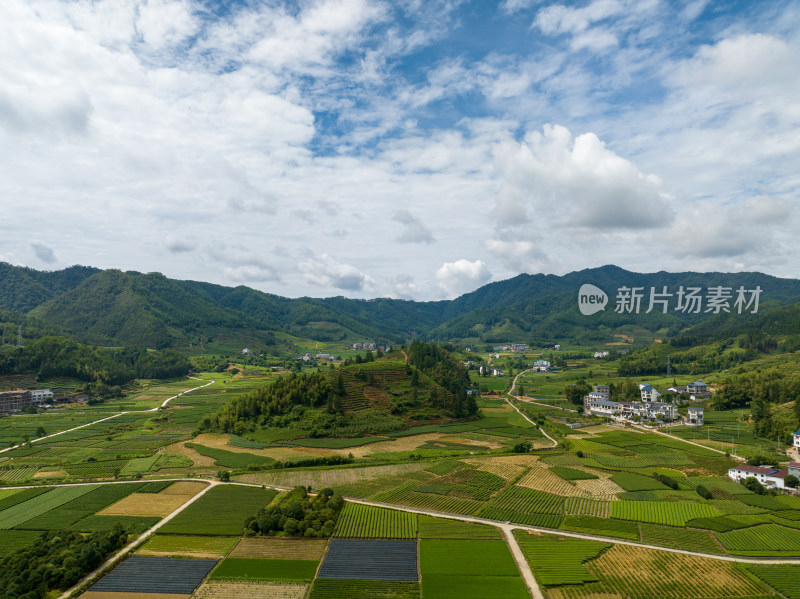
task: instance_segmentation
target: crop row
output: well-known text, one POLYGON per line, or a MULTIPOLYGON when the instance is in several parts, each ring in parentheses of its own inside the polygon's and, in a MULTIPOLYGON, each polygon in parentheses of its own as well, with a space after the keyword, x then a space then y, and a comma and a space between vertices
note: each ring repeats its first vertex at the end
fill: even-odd
POLYGON ((567 514, 593 516, 603 518, 608 518, 610 511, 610 502, 597 500, 586 497, 567 497, 565 500, 565 511, 567 514))
POLYGON ((611 503, 610 516, 619 519, 677 526, 685 526, 687 521, 698 518, 708 518, 722 515, 718 509, 705 504, 682 502, 646 501, 618 501, 611 503))
POLYGON ((505 480, 499 476, 486 471, 478 470, 470 468, 466 468, 454 472, 433 482, 436 484, 450 485, 455 492, 466 495, 474 500, 484 501, 488 500, 495 491, 502 489, 505 485, 505 480))
POLYGON ((641 539, 643 543, 710 553, 719 553, 723 551, 710 532, 702 530, 697 530, 678 527, 647 523, 640 524, 641 532, 641 539))
POLYGON ((777 590, 788 599, 800 599, 800 570, 800 566, 794 565, 750 565, 746 568, 760 579, 777 590))
POLYGON ((352 503, 347 503, 340 516, 334 533, 334 537, 355 538, 412 539, 417 538, 417 515, 406 512, 352 503))
POLYGON ((491 504, 491 507, 510 510, 522 513, 534 513, 558 515, 564 514, 564 498, 562 497, 520 487, 514 486, 507 490, 491 504))
POLYGON ((408 481, 391 490, 374 495, 370 499, 376 501, 410 506, 434 510, 468 515, 476 512, 483 504, 477 501, 414 491, 417 481, 408 481))
POLYGON ((87 486, 64 487, 57 488, 9 508, 0 513, 0 529, 8 529, 19 525, 48 511, 58 507, 96 489, 95 485, 85 485, 87 486))
POLYGON ((605 543, 593 541, 527 534, 523 531, 515 531, 515 535, 526 559, 529 563, 538 582, 546 586, 555 586, 567 584, 581 584, 599 579, 585 567, 584 562, 595 558, 611 546, 605 543))
POLYGON ((639 525, 635 522, 620 520, 616 520, 604 517, 600 518, 592 516, 575 515, 566 517, 561 525, 562 529, 578 532, 582 532, 604 536, 609 536, 629 539, 632 540, 639 540, 639 525))
POLYGON ((785 554, 789 552, 797 553, 800 549, 800 530, 785 527, 774 524, 766 524, 722 533, 717 536, 728 551, 751 554, 768 554, 774 552, 778 554, 785 554))
POLYGON ((421 539, 479 540, 501 540, 502 536, 499 530, 492 526, 458 521, 421 515, 419 519, 419 533, 421 539))
POLYGON ((420 599, 420 585, 416 582, 394 581, 370 581, 323 579, 316 579, 308 599, 340 599, 344 597, 351 599, 420 599))

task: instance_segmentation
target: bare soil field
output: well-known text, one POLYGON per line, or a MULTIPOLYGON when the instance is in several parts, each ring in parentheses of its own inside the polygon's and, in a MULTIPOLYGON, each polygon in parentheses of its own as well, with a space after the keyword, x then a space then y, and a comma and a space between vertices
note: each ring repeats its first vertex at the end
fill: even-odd
POLYGON ((100 511, 97 515, 109 515, 155 517, 163 517, 170 514, 207 486, 203 483, 193 482, 186 482, 177 482, 157 494, 145 493, 134 493, 100 511))
MULTIPOLYGON (((200 586, 191 597, 195 599, 304 599, 309 585, 298 584, 259 583, 249 582, 217 581, 211 580, 200 586)), ((158 597, 167 599, 164 594, 158 597)))

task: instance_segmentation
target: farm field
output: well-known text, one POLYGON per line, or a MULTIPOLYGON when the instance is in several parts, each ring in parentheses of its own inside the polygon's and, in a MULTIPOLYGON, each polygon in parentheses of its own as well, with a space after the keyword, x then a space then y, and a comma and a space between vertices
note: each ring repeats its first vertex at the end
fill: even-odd
POLYGON ((243 530, 245 519, 252 516, 278 493, 276 491, 252 487, 228 486, 213 487, 204 495, 181 512, 161 529, 161 533, 199 535, 240 536, 243 530))
POLYGON ((314 583, 308 599, 338 599, 346 597, 348 599, 420 599, 420 586, 418 582, 403 581, 341 580, 317 578, 314 583))
POLYGON ((170 514, 208 486, 204 483, 192 482, 177 482, 156 493, 133 493, 97 513, 101 516, 122 516, 163 517, 170 514))
POLYGON ((211 579, 286 581, 310 581, 314 578, 319 562, 318 560, 261 559, 253 558, 226 558, 211 572, 211 579))
POLYGON ((152 537, 136 551, 140 555, 186 557, 217 559, 224 557, 233 547, 236 541, 229 537, 204 537, 172 535, 157 535, 152 537))
POLYGON ((769 597, 775 596, 745 575, 736 564, 698 557, 622 545, 610 545, 598 542, 572 539, 559 539, 546 535, 532 535, 517 530, 516 535, 538 582, 545 587, 548 599, 584 599, 604 597, 638 597, 643 596, 661 599, 703 598, 714 599, 769 597))
POLYGON ((778 591, 788 599, 800 599, 800 566, 796 565, 749 565, 745 568, 758 578, 766 583, 778 591))
POLYGON ((415 539, 417 535, 417 514, 351 503, 347 503, 339 517, 333 537, 341 538, 415 539))
POLYGON ((305 599, 308 587, 306 584, 249 582, 235 581, 207 580, 192 595, 192 599, 305 599))
POLYGON ((273 537, 243 537, 230 553, 228 557, 239 558, 277 559, 298 560, 321 560, 328 542, 324 539, 297 539, 273 537))
POLYGON ((420 563, 422 579, 422 594, 427 599, 443 599, 447 598, 480 599, 487 597, 505 597, 513 599, 527 599, 530 595, 520 576, 515 563, 505 542, 493 541, 423 540, 420 544, 420 563))

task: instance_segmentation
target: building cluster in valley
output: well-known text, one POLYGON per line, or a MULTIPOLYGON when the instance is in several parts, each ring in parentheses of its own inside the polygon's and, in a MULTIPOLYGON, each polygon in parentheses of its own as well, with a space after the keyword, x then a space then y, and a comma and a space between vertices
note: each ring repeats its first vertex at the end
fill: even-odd
MULTIPOLYGON (((583 397, 585 411, 594 415, 607 417, 622 421, 653 422, 671 422, 680 419, 677 404, 672 402, 658 401, 663 397, 677 398, 685 397, 693 401, 701 401, 709 397, 708 385, 699 380, 688 385, 671 387, 665 391, 659 391, 649 384, 643 383, 639 387, 641 401, 626 402, 622 401, 612 401, 610 386, 606 385, 595 385, 591 393, 583 397)), ((704 409, 700 407, 689 407, 685 424, 699 426, 704 425, 704 409)))
MULTIPOLYGON (((739 483, 749 478, 754 478, 765 487, 776 489, 786 489, 791 488, 784 483, 787 476, 793 476, 800 479, 800 462, 790 462, 786 468, 780 469, 770 466, 753 466, 746 464, 742 464, 728 470, 728 476, 739 483)), ((794 434, 800 438, 800 430, 794 434)))
POLYGON ((19 389, 10 391, 0 391, 0 413, 19 412, 31 407, 37 408, 44 407, 50 403, 54 397, 53 392, 49 389, 38 389, 26 390, 19 389))

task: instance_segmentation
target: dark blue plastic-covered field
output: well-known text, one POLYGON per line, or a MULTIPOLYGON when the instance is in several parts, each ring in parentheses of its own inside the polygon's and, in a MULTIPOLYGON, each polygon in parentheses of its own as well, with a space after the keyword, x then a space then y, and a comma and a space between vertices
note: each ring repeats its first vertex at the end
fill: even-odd
POLYGON ((365 580, 404 581, 418 581, 417 558, 417 543, 413 541, 334 540, 333 540, 318 575, 319 578, 365 580))
POLYGON ((90 591, 103 592, 146 593, 191 594, 199 585, 216 564, 216 560, 204 559, 177 559, 166 557, 133 556, 127 559, 111 572, 91 587, 90 591))

